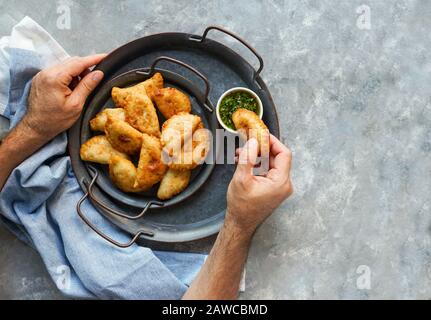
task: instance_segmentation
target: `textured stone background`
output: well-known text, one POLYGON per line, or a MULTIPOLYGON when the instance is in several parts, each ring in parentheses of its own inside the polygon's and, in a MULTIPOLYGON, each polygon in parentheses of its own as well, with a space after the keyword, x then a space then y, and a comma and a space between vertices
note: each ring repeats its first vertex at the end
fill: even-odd
MULTIPOLYGON (((208 24, 220 24, 245 37, 262 55, 266 63, 263 76, 272 93, 279 111, 283 139, 292 149, 294 156, 293 180, 296 192, 260 229, 254 239, 247 267, 246 292, 242 297, 256 299, 322 299, 431 298, 431 159, 431 44, 430 29, 431 1, 424 0, 374 1, 369 0, 351 1, 316 0, 300 1, 174 1, 71 1, 72 30, 60 30, 56 27, 58 1, 20 1, 0 0, 0 35, 7 35, 13 25, 26 15, 31 16, 50 32, 71 55, 109 51, 130 40, 161 31, 178 31, 200 33, 208 24), (371 30, 363 30, 357 27, 357 6, 367 4, 371 10, 371 30), (361 273, 361 265, 371 272, 370 289, 361 289, 361 273)), ((36 254, 21 244, 3 229, 0 233, 0 298, 60 298, 54 286, 47 277, 36 254)), ((213 34, 214 39, 224 39, 213 34)))

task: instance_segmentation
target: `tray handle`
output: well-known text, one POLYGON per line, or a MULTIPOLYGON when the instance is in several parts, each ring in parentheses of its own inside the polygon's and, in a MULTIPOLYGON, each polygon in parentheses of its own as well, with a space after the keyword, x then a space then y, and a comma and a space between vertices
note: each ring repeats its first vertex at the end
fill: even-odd
MULTIPOLYGON (((98 171, 93 166, 89 166, 90 171, 93 175, 92 181, 90 183, 87 187, 87 191, 83 196, 78 202, 76 208, 77 208, 77 212, 81 219, 95 232, 100 236, 112 244, 121 248, 125 248, 129 247, 134 244, 141 235, 145 235, 150 237, 154 237, 154 233, 143 229, 139 230, 128 243, 121 243, 113 239, 105 234, 96 227, 83 213, 81 208, 84 201, 88 198, 92 200, 98 205, 110 212, 121 217, 130 219, 135 220, 141 218, 148 210, 152 205, 158 205, 162 207, 163 203, 154 201, 150 201, 145 207, 139 215, 133 216, 126 215, 108 207, 95 197, 93 191, 93 187, 98 177, 98 171)), ((88 185, 85 179, 84 181, 84 185, 88 185)))
POLYGON ((138 74, 150 74, 154 73, 156 65, 161 61, 167 61, 172 63, 177 64, 191 71, 201 78, 205 84, 204 101, 204 106, 208 111, 212 113, 214 111, 207 103, 210 90, 210 86, 209 81, 203 74, 193 67, 179 60, 169 57, 165 56, 161 56, 154 60, 152 64, 148 73, 144 71, 137 71, 138 74))
POLYGON ((213 30, 217 30, 230 36, 234 38, 244 45, 245 46, 255 55, 259 62, 259 67, 257 71, 255 69, 253 79, 256 80, 256 79, 260 74, 263 69, 264 65, 263 59, 254 48, 241 37, 230 31, 220 26, 213 25, 208 27, 207 27, 202 36, 195 35, 191 35, 189 39, 193 41, 202 42, 206 39, 209 32, 209 31, 213 30))

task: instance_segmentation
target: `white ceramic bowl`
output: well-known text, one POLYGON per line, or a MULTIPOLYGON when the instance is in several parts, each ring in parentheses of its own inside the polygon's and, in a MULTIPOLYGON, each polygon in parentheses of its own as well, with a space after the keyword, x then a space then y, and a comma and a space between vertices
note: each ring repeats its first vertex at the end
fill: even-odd
POLYGON ((236 87, 226 91, 226 92, 222 94, 217 103, 216 109, 216 113, 218 121, 223 128, 228 132, 236 134, 236 130, 234 130, 226 126, 223 122, 220 116, 219 112, 221 103, 224 98, 231 93, 240 91, 249 93, 251 95, 255 98, 258 104, 260 112, 259 112, 258 116, 259 116, 261 120, 263 116, 263 106, 261 101, 257 94, 251 90, 247 88, 243 87, 236 87))

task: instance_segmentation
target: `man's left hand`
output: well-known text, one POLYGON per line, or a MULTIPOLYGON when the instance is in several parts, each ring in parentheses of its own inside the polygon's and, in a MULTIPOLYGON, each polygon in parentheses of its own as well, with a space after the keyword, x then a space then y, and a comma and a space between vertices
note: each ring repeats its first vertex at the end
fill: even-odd
POLYGON ((100 71, 89 72, 89 68, 97 64, 107 56, 104 54, 99 54, 85 57, 73 57, 68 59, 62 63, 43 70, 36 75, 33 80, 28 103, 28 110, 22 121, 23 125, 27 126, 32 133, 42 138, 47 142, 60 133, 70 128, 76 121, 79 117, 85 102, 90 93, 93 91, 103 78, 104 74, 100 71), (73 85, 77 82, 76 86, 73 89, 73 85))
POLYGON ((103 78, 104 74, 100 71, 92 71, 88 69, 99 63, 107 55, 101 54, 85 57, 78 57, 70 58, 64 62, 39 72, 33 79, 28 102, 28 110, 22 120, 6 137, 0 145, 0 192, 3 187, 9 175, 19 164, 60 133, 70 128, 79 117, 87 97, 93 91, 103 78))

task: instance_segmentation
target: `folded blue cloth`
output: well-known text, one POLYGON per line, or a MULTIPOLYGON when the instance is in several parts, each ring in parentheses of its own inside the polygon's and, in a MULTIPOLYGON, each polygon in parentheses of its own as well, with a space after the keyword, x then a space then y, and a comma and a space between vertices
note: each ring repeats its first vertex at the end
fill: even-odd
MULTIPOLYGON (((83 194, 74 176, 71 166, 70 158, 65 154, 67 145, 67 135, 62 133, 15 169, 12 173, 0 194, 0 206, 1 220, 21 239, 34 247, 40 254, 53 280, 65 295, 78 298, 127 299, 180 299, 204 262, 206 255, 169 252, 159 252, 135 245, 126 249, 120 249, 108 243, 87 227, 79 218, 75 209, 76 204, 83 194)), ((41 62, 39 57, 35 52, 19 49, 10 49, 10 82, 9 99, 4 116, 10 119, 11 128, 15 126, 25 114, 32 77, 40 70, 41 62)), ((103 230, 114 238, 124 242, 130 237, 104 219, 90 203, 86 202, 83 206, 87 216, 103 230)))

